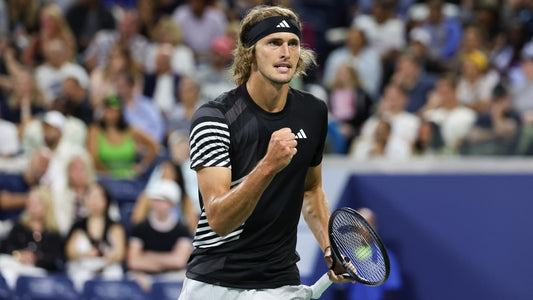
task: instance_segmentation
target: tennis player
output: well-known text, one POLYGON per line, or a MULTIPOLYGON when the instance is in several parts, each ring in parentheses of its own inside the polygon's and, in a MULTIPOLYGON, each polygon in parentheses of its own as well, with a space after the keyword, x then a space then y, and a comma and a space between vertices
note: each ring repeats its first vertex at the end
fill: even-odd
MULTIPOLYGON (((310 290, 301 285, 297 263, 299 257, 296 251, 297 227, 301 212, 325 254, 326 264, 332 265, 332 257, 328 246, 327 225, 330 213, 322 186, 321 163, 327 128, 327 109, 325 104, 310 94, 288 87, 291 79, 304 73, 307 67, 315 62, 313 53, 301 47, 301 22, 291 10, 279 7, 260 6, 251 10, 242 22, 232 72, 238 87, 199 108, 193 117, 190 134, 191 166, 197 173, 202 211, 193 243, 194 249, 187 266, 186 278, 180 299, 310 299, 310 290)), ((330 279, 335 282, 349 282, 344 277, 329 271, 330 279)))

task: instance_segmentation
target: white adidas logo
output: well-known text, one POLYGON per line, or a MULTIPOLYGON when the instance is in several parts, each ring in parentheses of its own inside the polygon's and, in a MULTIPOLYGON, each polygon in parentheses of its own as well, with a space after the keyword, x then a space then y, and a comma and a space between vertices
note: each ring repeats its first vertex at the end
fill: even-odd
POLYGON ((290 28, 289 24, 285 21, 287 20, 283 20, 283 21, 279 23, 276 27, 278 28, 282 27, 283 28, 290 28))
POLYGON ((307 139, 307 137, 303 129, 300 129, 298 133, 296 135, 295 139, 307 139))

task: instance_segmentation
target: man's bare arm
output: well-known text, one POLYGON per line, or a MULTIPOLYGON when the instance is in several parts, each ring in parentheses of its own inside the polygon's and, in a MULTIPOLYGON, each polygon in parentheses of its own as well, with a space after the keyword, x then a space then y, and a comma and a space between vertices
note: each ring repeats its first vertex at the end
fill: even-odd
POLYGON ((231 189, 231 169, 220 167, 211 167, 201 168, 197 170, 199 188, 203 198, 206 214, 210 226, 219 236, 225 236, 243 224, 252 213, 256 206, 262 194, 277 173, 288 165, 296 153, 296 144, 295 136, 289 128, 283 128, 273 133, 265 156, 240 184, 231 189))
MULTIPOLYGON (((333 263, 333 259, 331 251, 329 247, 328 225, 330 214, 329 206, 327 200, 322 184, 322 164, 309 168, 305 182, 305 188, 304 200, 302 208, 302 213, 306 222, 313 233, 324 253, 324 258, 328 267, 331 267, 333 263)), ((337 283, 351 282, 352 280, 345 279, 341 274, 345 272, 342 270, 336 274, 332 269, 328 273, 330 280, 337 283)))

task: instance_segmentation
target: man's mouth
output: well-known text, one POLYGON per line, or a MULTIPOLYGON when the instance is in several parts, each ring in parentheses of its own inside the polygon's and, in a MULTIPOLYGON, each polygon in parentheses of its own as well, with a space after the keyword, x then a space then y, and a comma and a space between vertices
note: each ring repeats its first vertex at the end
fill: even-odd
POLYGON ((291 64, 287 63, 280 63, 273 66, 279 71, 282 72, 287 72, 292 68, 291 64))

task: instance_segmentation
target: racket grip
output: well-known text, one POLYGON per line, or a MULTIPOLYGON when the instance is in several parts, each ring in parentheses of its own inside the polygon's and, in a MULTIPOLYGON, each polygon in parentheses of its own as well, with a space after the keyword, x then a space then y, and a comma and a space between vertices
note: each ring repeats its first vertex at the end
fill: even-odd
POLYGON ((311 299, 319 299, 324 291, 333 283, 329 278, 328 273, 325 273, 325 274, 321 276, 319 280, 318 280, 310 287, 312 291, 312 294, 311 299))

